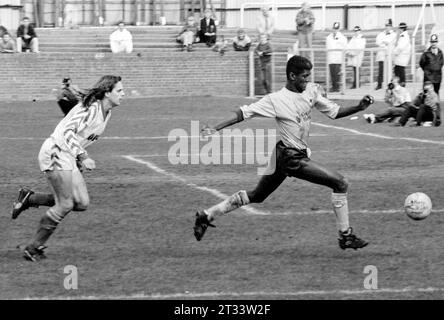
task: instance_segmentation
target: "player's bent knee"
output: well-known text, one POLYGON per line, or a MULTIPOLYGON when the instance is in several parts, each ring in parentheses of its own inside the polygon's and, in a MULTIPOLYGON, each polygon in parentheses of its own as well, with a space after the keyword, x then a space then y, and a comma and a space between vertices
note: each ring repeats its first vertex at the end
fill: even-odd
POLYGON ((79 212, 86 211, 89 205, 89 199, 82 199, 80 200, 75 202, 73 210, 77 212, 79 212))
POLYGON ((341 176, 336 182, 334 186, 333 187, 333 191, 336 193, 346 193, 348 190, 349 184, 346 178, 341 176))
POLYGON ((68 213, 73 210, 74 206, 74 201, 71 199, 61 199, 58 205, 60 210, 62 214, 64 214, 68 213))

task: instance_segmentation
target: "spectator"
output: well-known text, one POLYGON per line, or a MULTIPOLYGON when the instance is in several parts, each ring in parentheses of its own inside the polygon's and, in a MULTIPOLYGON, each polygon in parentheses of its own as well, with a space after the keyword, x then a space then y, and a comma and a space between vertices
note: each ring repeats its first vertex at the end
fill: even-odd
POLYGON ((62 82, 62 89, 57 97, 57 102, 60 108, 65 116, 69 113, 70 110, 80 102, 86 93, 85 91, 81 90, 76 86, 72 85, 72 81, 69 77, 65 77, 62 82))
MULTIPOLYGON (((406 88, 401 86, 399 77, 395 76, 392 81, 388 85, 388 87, 386 91, 385 100, 390 106, 387 110, 375 115, 373 114, 363 114, 365 120, 370 123, 378 123, 383 121, 389 119, 390 123, 395 118, 404 116, 405 112, 412 106, 410 94, 406 88)), ((400 120, 399 125, 404 126, 406 122, 400 120)))
POLYGON ((0 25, 0 38, 2 38, 5 33, 8 33, 8 31, 4 26, 0 25))
POLYGON ((296 40, 292 47, 288 47, 287 52, 287 61, 292 57, 296 55, 299 55, 299 42, 300 41, 296 40))
POLYGON ((215 44, 212 48, 213 51, 220 53, 221 56, 223 56, 226 50, 227 50, 228 42, 224 37, 222 34, 218 39, 215 44))
POLYGON ((407 25, 402 22, 399 26, 400 34, 396 46, 394 50, 394 61, 395 65, 394 70, 394 74, 399 77, 401 86, 405 86, 406 79, 405 72, 405 68, 409 63, 410 59, 411 49, 410 37, 407 31, 407 25))
POLYGON ((0 40, 0 53, 16 53, 17 51, 16 46, 14 41, 9 34, 10 33, 4 33, 0 40))
POLYGON ((133 50, 133 39, 131 33, 125 28, 125 24, 122 21, 118 23, 118 29, 113 32, 110 36, 110 43, 111 51, 114 53, 131 53, 133 50))
POLYGON ((377 35, 376 39, 376 43, 381 50, 377 51, 376 60, 378 63, 378 75, 377 86, 374 90, 381 90, 384 77, 384 64, 387 59, 387 54, 388 54, 387 50, 394 47, 396 40, 397 35, 392 29, 392 21, 390 18, 385 25, 386 29, 377 35))
POLYGON ((255 50, 255 53, 259 56, 260 77, 259 77, 264 87, 267 94, 271 93, 271 61, 272 49, 270 43, 269 43, 267 34, 260 34, 260 41, 255 50))
POLYGON ((406 113, 405 112, 402 118, 401 117, 400 123, 406 123, 410 117, 416 118, 416 126, 425 125, 428 121, 434 126, 438 126, 441 124, 440 115, 440 109, 439 98, 437 94, 434 90, 434 84, 430 81, 425 81, 424 84, 423 91, 416 97, 414 101, 414 105, 409 106, 406 113))
POLYGON ((266 34, 269 41, 274 31, 274 20, 271 14, 270 13, 270 7, 266 5, 264 5, 261 9, 262 14, 259 16, 256 28, 259 34, 259 35, 266 34))
POLYGON ((347 47, 348 50, 347 53, 348 58, 347 65, 353 67, 354 75, 354 79, 353 83, 352 88, 353 89, 357 87, 357 69, 361 67, 363 59, 364 54, 364 50, 366 46, 366 39, 363 37, 360 26, 355 26, 354 29, 355 34, 353 36, 350 40, 347 47))
MULTIPOLYGON (((311 10, 310 6, 307 2, 303 2, 301 6, 301 10, 297 13, 296 20, 297 30, 299 41, 299 48, 312 48, 312 37, 315 20, 314 14, 311 10)), ((310 58, 311 55, 309 51, 302 51, 301 55, 310 58)))
MULTIPOLYGON (((332 88, 329 90, 332 92, 339 92, 340 75, 341 69, 341 65, 343 61, 343 51, 327 51, 327 61, 329 65, 330 72, 332 83, 332 88)), ((340 26, 339 22, 335 22, 333 26, 333 32, 328 35, 326 41, 327 50, 331 50, 335 49, 338 50, 342 50, 346 49, 347 45, 347 39, 339 30, 340 26)))
POLYGON ((28 52, 30 51, 34 53, 39 53, 39 45, 37 36, 34 29, 32 25, 30 25, 30 21, 28 17, 23 17, 22 23, 19 27, 17 31, 17 52, 28 52))
POLYGON ((217 30, 215 22, 215 20, 211 18, 212 14, 212 12, 210 9, 206 9, 204 13, 205 17, 204 18, 200 20, 200 35, 199 33, 200 42, 204 43, 209 47, 213 46, 216 42, 216 34, 217 30))
POLYGON ((421 56, 419 63, 424 72, 424 83, 430 81, 434 85, 434 90, 439 96, 439 92, 442 78, 442 68, 444 63, 443 58, 443 54, 442 50, 438 46, 438 38, 436 34, 432 34, 430 40, 430 46, 421 56))
POLYGON ((198 42, 199 42, 199 37, 195 37, 198 33, 198 28, 193 16, 189 16, 187 19, 187 23, 179 34, 177 38, 177 41, 182 44, 182 51, 186 48, 188 52, 192 51, 193 47, 193 43, 198 42))
POLYGON ((233 38, 233 46, 235 51, 249 51, 251 44, 252 41, 251 40, 249 36, 244 33, 246 32, 242 29, 239 29, 237 32, 237 36, 233 38))

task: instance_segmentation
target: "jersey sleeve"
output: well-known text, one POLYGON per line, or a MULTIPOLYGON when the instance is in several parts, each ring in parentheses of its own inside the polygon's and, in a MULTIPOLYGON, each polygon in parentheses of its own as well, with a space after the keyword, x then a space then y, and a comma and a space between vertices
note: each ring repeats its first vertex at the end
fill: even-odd
POLYGON ((85 129, 91 122, 94 116, 95 108, 92 106, 87 109, 83 109, 77 113, 72 116, 66 124, 63 133, 63 137, 64 141, 69 153, 76 158, 82 153, 87 154, 86 150, 80 146, 79 140, 78 133, 85 129))
POLYGON ((244 119, 247 119, 255 117, 260 117, 275 118, 276 116, 276 111, 272 102, 270 95, 267 95, 260 100, 254 103, 249 105, 245 105, 241 107, 240 108, 242 112, 244 119))
POLYGON ((335 119, 338 113, 340 106, 334 102, 326 98, 323 94, 324 90, 317 84, 316 84, 313 89, 314 90, 313 95, 314 93, 314 107, 319 111, 327 116, 332 119, 335 119))

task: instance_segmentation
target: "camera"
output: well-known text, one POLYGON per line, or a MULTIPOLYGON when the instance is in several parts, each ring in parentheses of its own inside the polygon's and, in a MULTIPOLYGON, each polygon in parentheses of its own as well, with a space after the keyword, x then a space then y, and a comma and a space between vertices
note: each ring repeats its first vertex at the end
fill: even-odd
POLYGON ((393 90, 395 86, 394 85, 393 83, 389 83, 388 85, 388 89, 391 90, 393 90))

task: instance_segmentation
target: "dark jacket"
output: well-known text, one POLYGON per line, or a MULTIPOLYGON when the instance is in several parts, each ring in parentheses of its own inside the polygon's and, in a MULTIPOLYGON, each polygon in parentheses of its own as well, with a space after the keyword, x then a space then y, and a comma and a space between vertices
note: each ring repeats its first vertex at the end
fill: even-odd
POLYGON ((8 33, 7 29, 3 26, 0 25, 0 37, 4 37, 2 36, 6 33, 8 33))
POLYGON ((424 72, 424 81, 430 81, 433 83, 440 83, 442 79, 442 68, 444 63, 442 50, 438 48, 438 54, 433 54, 430 47, 429 49, 425 51, 422 55, 419 63, 424 72))
POLYGON ((200 20, 200 35, 201 37, 205 37, 205 33, 216 33, 217 31, 214 19, 211 19, 210 17, 209 24, 208 26, 205 18, 204 18, 200 20))
POLYGON ((263 54, 263 55, 259 57, 260 61, 263 67, 266 64, 270 63, 271 60, 272 48, 269 42, 266 43, 265 44, 259 43, 257 46, 255 50, 256 54, 258 52, 262 52, 263 54))

